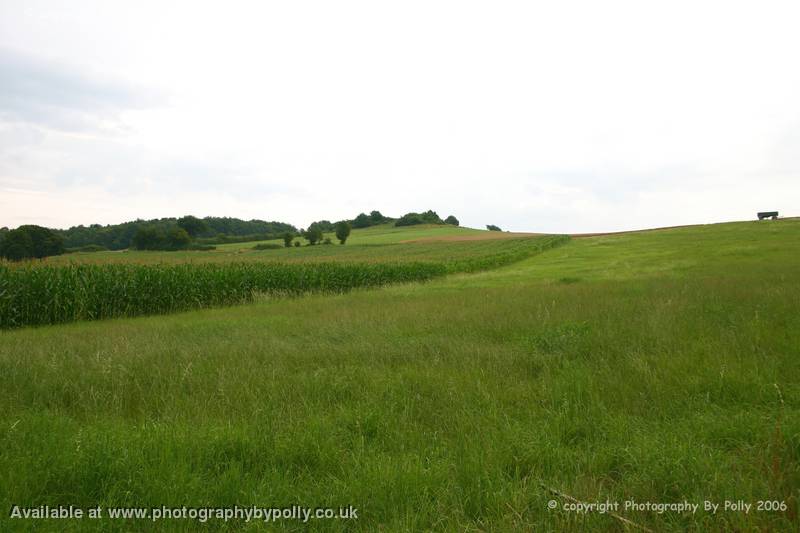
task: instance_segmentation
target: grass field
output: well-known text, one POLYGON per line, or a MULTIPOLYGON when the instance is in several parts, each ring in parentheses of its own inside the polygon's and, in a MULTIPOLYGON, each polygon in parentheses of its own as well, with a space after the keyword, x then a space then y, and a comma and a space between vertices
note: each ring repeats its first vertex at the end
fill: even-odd
POLYGON ((197 262, 181 260, 186 253, 177 253, 174 260, 155 263, 142 259, 139 252, 117 256, 131 261, 54 263, 36 260, 17 263, 0 263, 0 329, 88 320, 159 314, 195 309, 247 303, 264 296, 281 297, 312 293, 341 293, 356 289, 427 280, 453 273, 477 272, 507 265, 570 241, 567 235, 542 236, 453 242, 441 241, 418 244, 354 245, 345 247, 321 246, 272 250, 251 250, 246 261, 225 255, 218 255, 222 260, 197 262))
MULTIPOLYGON (((575 239, 560 247, 495 270, 339 295, 316 295, 161 316, 0 331, 0 505, 173 506, 357 507, 358 520, 277 521, 270 527, 277 530, 384 531, 545 531, 626 530, 610 514, 567 512, 548 486, 584 502, 700 503, 697 513, 618 510, 620 515, 654 531, 797 531, 800 467, 800 220, 712 225, 644 233, 575 239), (786 511, 703 511, 705 502, 778 500, 786 511)), ((35 522, 10 519, 0 515, 0 529, 89 530, 261 530, 263 523, 181 520, 153 522, 90 520, 35 522)), ((375 232, 376 245, 414 239, 375 232)), ((307 248, 353 253, 349 245, 307 248)), ((362 246, 364 256, 387 247, 362 246)))
POLYGON ((451 252, 472 255, 475 248, 461 241, 448 242, 449 238, 465 238, 488 239, 483 245, 503 247, 502 239, 532 238, 530 235, 472 229, 446 225, 425 225, 406 227, 398 227, 388 224, 369 228, 354 230, 344 246, 339 245, 333 234, 324 234, 336 244, 330 245, 306 246, 307 241, 297 238, 304 246, 269 250, 253 250, 257 244, 276 244, 283 247, 283 240, 221 244, 213 251, 183 251, 173 252, 132 250, 99 252, 79 252, 46 258, 48 264, 96 263, 148 263, 259 261, 356 261, 363 262, 407 260, 412 255, 422 259, 433 260, 449 256, 451 252), (425 243, 412 243, 406 242, 421 239, 429 241, 425 243), (452 251, 447 250, 442 242, 447 242, 452 251))

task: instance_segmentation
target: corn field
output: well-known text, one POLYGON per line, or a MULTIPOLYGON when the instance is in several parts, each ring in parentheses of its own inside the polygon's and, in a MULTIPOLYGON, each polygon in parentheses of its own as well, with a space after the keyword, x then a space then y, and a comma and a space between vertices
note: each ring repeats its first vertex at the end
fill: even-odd
POLYGON ((361 287, 372 287, 395 283, 427 280, 453 272, 470 272, 504 265, 561 243, 567 237, 554 237, 532 240, 530 245, 508 253, 450 261, 394 263, 271 263, 139 264, 86 264, 52 265, 31 263, 20 266, 0 264, 0 328, 5 329, 26 326, 167 313, 191 309, 232 305, 252 301, 257 294, 296 295, 311 292, 338 293, 361 287))

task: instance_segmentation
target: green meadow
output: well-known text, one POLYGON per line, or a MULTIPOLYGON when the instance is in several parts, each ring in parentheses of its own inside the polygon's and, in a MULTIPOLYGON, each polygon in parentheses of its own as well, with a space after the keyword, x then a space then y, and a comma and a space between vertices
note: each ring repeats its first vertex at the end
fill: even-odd
MULTIPOLYGON (((800 219, 708 225, 638 233, 577 238, 538 253, 514 255, 515 262, 413 282, 333 294, 261 295, 244 305, 0 331, 0 531, 258 531, 572 531, 797 531, 800 465, 800 219), (359 518, 263 521, 113 519, 29 520, 9 518, 9 508, 59 504, 86 507, 356 507, 359 518), (625 501, 700 504, 697 512, 624 509, 625 501), (578 513, 564 507, 573 503, 619 502, 617 513, 578 513), (749 512, 723 508, 726 501, 751 504, 749 512), (721 505, 715 513, 704 509, 705 501, 721 505)), ((479 230, 383 227, 354 232, 348 244, 256 251, 248 244, 228 245, 206 252, 74 254, 52 260, 53 266, 72 261, 150 263, 235 261, 436 263, 508 254, 535 237, 458 241, 453 237, 487 235, 479 230)))
POLYGON ((306 241, 297 236, 296 240, 304 246, 285 248, 282 239, 216 245, 216 250, 202 251, 148 251, 134 250, 91 252, 79 252, 45 258, 45 263, 53 265, 82 263, 192 263, 254 261, 260 262, 269 261, 294 262, 317 261, 352 261, 365 262, 388 261, 408 261, 410 256, 424 260, 436 260, 456 254, 471 256, 505 246, 502 241, 506 239, 530 238, 529 234, 499 233, 447 225, 422 225, 407 227, 394 227, 391 223, 363 229, 354 230, 344 246, 339 245, 333 233, 325 233, 323 238, 329 238, 334 244, 328 245, 306 246, 306 241), (279 249, 265 250, 255 250, 255 245, 273 244, 279 249), (467 239, 474 239, 482 241, 480 245, 467 239))

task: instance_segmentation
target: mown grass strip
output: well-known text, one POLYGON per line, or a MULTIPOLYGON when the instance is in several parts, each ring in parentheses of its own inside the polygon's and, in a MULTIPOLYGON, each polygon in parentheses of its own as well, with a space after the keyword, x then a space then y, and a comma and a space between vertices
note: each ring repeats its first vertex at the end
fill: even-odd
POLYGON ((169 313, 190 309, 230 305, 249 302, 258 294, 277 294, 296 295, 309 292, 338 293, 357 288, 415 281, 424 281, 453 272, 471 272, 505 265, 565 242, 569 237, 556 236, 526 240, 525 244, 501 253, 446 262, 370 263, 353 264, 333 262, 297 263, 157 264, 89 264, 55 265, 29 264, 18 267, 0 264, 0 328, 7 328, 119 317, 169 313))

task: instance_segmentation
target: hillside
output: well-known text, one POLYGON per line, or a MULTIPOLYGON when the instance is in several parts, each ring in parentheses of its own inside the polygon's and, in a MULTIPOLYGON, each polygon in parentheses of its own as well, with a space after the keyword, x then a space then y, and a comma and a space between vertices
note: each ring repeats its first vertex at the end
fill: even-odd
MULTIPOLYGON (((46 258, 48 264, 91 263, 154 263, 260 261, 351 261, 408 260, 412 257, 421 258, 447 255, 448 246, 447 242, 476 239, 489 241, 528 238, 532 235, 503 232, 494 232, 447 225, 422 225, 406 227, 394 227, 391 223, 363 229, 354 229, 344 246, 338 244, 307 246, 305 241, 297 237, 297 241, 302 242, 303 246, 284 249, 283 239, 222 244, 209 251, 143 251, 135 250, 100 252, 80 252, 46 258), (279 248, 274 250, 254 250, 255 245, 273 244, 279 248), (424 248, 417 244, 428 244, 424 248)), ((467 253, 494 246, 505 246, 487 242, 483 244, 466 242, 462 244, 451 244, 448 249, 463 250, 467 253)), ((330 238, 332 242, 337 243, 334 233, 325 233, 324 237, 330 238)))
MULTIPOLYGON (((314 521, 313 529, 335 531, 491 530, 496 531, 623 530, 610 514, 567 512, 551 488, 585 502, 698 502, 697 513, 619 510, 617 514, 655 531, 796 530, 800 473, 800 220, 714 225, 582 238, 501 268, 346 294, 263 299, 247 305, 158 316, 0 331, 0 426, 0 507, 22 502, 68 502, 85 506, 235 505, 357 507, 359 519, 314 521), (703 511, 704 502, 778 500, 787 510, 780 512, 703 511)), ((302 254, 383 254, 385 249, 436 254, 444 243, 404 242, 471 231, 450 227, 356 230, 347 246, 302 247, 302 254)), ((210 520, 205 523, 179 521, 162 526, 217 531, 246 525, 210 520)), ((303 527, 287 519, 274 525, 280 530, 303 527)), ((100 530, 104 522, 64 522, 100 530)))

